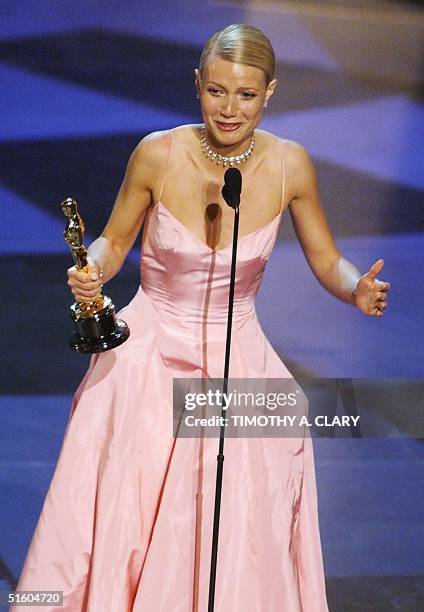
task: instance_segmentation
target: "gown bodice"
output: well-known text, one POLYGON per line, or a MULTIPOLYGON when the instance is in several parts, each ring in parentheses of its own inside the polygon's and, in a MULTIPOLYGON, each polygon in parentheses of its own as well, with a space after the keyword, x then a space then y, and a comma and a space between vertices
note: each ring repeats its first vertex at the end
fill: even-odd
MULTIPOLYGON (((171 210, 170 197, 175 191, 175 181, 182 171, 181 163, 186 164, 184 142, 180 132, 172 130, 172 141, 161 190, 157 202, 148 209, 143 230, 140 289, 135 299, 140 315, 149 307, 154 321, 162 360, 173 372, 174 376, 186 375, 191 377, 196 371, 202 375, 222 376, 227 330, 232 253, 232 242, 221 248, 212 248, 183 223, 171 210), (167 197, 168 207, 163 203, 162 193, 167 197)), ((262 375, 270 365, 270 354, 276 366, 276 375, 287 371, 270 346, 257 318, 255 302, 267 262, 275 244, 282 215, 282 203, 279 212, 268 222, 247 233, 242 233, 239 229, 249 227, 246 221, 259 222, 264 211, 269 215, 263 192, 254 207, 263 164, 259 157, 257 168, 246 170, 240 166, 243 176, 243 186, 241 195, 231 336, 231 375, 257 371, 262 375), (259 347, 252 351, 252 366, 246 367, 246 347, 259 347)), ((273 203, 284 200, 284 146, 281 140, 275 144, 282 155, 282 188, 273 196, 273 203)), ((188 205, 194 209, 201 203, 193 196, 188 205)), ((179 189, 176 198, 179 202, 184 189, 179 189)), ((195 193, 202 193, 203 189, 200 183, 195 193)), ((222 217, 228 212, 233 216, 233 211, 222 210, 222 217)))
MULTIPOLYGON (((226 320, 228 305, 230 276, 232 253, 232 242, 222 249, 214 249, 205 244, 181 222, 160 201, 149 210, 146 229, 147 235, 143 243, 141 263, 141 287, 160 309, 171 315, 189 317, 203 321, 207 310, 208 317, 217 321, 226 320)), ((234 306, 234 318, 242 317, 254 309, 256 295, 260 286, 266 264, 271 254, 277 237, 281 216, 281 211, 269 224, 238 238, 234 306)))

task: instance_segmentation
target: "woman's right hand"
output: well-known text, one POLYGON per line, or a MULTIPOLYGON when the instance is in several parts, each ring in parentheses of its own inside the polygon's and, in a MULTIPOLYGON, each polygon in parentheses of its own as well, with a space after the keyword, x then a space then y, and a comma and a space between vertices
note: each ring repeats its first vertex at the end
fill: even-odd
POLYGON ((67 282, 74 297, 77 302, 91 302, 101 295, 102 281, 102 275, 100 266, 96 260, 89 256, 87 258, 88 272, 79 271, 75 265, 67 270, 68 281, 67 282))

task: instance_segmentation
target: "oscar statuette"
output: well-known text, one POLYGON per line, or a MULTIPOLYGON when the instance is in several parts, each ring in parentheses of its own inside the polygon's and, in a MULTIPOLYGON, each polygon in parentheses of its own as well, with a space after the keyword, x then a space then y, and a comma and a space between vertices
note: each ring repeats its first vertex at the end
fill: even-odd
MULTIPOLYGON (((122 320, 116 318, 114 306, 110 297, 101 294, 90 302, 76 302, 70 307, 71 315, 75 325, 75 330, 71 335, 69 341, 71 347, 75 350, 82 353, 95 353, 107 351, 118 346, 127 340, 130 334, 127 324, 122 320)), ((88 272, 87 251, 83 244, 84 224, 77 210, 77 203, 71 198, 67 198, 61 204, 62 210, 68 220, 63 235, 70 248, 77 269, 84 272, 88 272)))

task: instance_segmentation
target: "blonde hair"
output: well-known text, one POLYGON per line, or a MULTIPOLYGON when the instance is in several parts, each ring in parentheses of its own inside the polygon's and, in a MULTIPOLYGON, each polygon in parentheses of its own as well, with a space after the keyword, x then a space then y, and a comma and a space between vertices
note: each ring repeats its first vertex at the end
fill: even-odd
POLYGON ((264 72, 267 86, 273 78, 275 70, 275 57, 273 48, 268 38, 258 29, 252 26, 241 24, 233 24, 218 32, 209 38, 202 52, 199 65, 200 74, 203 78, 205 67, 210 56, 214 55, 230 61, 255 67, 260 69, 264 72))

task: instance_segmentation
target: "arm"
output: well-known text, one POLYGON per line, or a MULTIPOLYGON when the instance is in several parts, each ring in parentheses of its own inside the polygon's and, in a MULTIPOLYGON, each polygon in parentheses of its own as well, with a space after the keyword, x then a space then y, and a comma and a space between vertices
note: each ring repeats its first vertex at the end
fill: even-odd
POLYGON ((376 261, 366 274, 361 275, 357 268, 340 254, 329 228, 323 211, 320 205, 315 171, 310 158, 302 146, 288 140, 286 150, 287 169, 290 180, 288 187, 290 201, 289 208, 295 231, 309 265, 316 278, 327 291, 339 299, 357 307, 364 313, 379 316, 383 316, 383 309, 387 307, 387 293, 390 285, 377 280, 376 276, 381 270, 384 264, 383 260, 376 261))
POLYGON ((77 272, 74 266, 68 270, 68 283, 77 301, 89 301, 98 296, 100 287, 100 279, 105 283, 119 272, 142 226, 148 209, 154 199, 154 194, 165 166, 169 149, 168 135, 164 133, 154 133, 143 139, 134 150, 128 162, 125 175, 109 219, 102 233, 87 249, 89 265, 89 273, 77 272), (103 279, 98 278, 101 270, 103 279))

